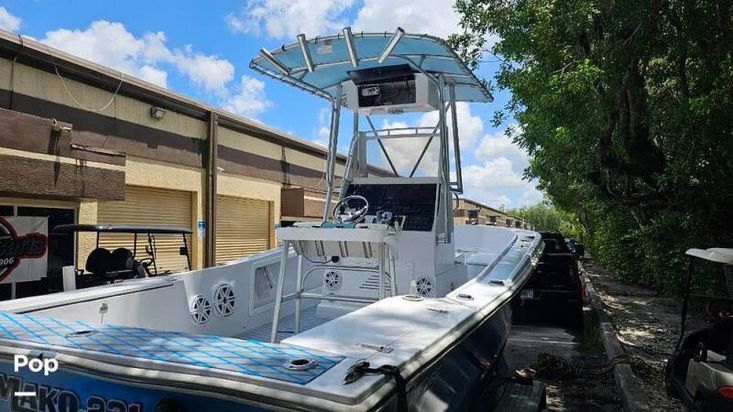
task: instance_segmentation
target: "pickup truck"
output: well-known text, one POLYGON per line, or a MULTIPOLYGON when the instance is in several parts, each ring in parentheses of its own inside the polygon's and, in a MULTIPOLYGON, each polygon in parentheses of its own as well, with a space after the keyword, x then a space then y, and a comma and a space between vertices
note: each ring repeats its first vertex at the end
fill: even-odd
POLYGON ((578 326, 582 323, 583 287, 579 274, 576 256, 568 247, 564 238, 560 233, 540 232, 544 245, 544 251, 535 270, 514 302, 514 311, 530 317, 538 314, 547 315, 548 311, 553 313, 555 318, 573 326, 578 326))

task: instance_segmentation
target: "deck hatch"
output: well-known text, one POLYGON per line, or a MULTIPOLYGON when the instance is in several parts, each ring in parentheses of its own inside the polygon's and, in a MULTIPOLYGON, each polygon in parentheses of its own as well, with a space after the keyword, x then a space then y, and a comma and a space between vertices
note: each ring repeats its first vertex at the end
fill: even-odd
POLYGON ((209 335, 199 335, 139 328, 105 325, 94 325, 79 321, 72 321, 0 312, 0 340, 21 341, 31 344, 40 345, 47 349, 62 353, 64 348, 76 354, 83 352, 98 352, 97 356, 89 356, 99 360, 101 354, 129 357, 137 361, 146 360, 179 364, 236 372, 245 375, 272 379, 299 384, 306 384, 340 362, 344 358, 286 344, 274 344, 253 340, 247 340, 209 335), (313 361, 314 367, 301 370, 286 369, 282 366, 293 359, 308 359, 313 361))

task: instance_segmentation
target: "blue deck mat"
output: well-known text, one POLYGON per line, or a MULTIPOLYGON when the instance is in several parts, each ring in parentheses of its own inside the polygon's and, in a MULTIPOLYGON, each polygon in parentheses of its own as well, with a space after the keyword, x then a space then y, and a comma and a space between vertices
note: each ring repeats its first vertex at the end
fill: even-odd
POLYGON ((0 312, 0 339, 14 340, 59 347, 64 347, 128 357, 175 363, 236 372, 251 376, 268 378, 305 385, 345 358, 290 345, 265 343, 260 341, 227 338, 211 335, 198 335, 139 328, 105 325, 93 325, 82 322, 0 312), (295 371, 284 368, 283 364, 294 358, 316 359, 317 367, 304 371, 295 371), (78 333, 91 330, 92 333, 78 333))

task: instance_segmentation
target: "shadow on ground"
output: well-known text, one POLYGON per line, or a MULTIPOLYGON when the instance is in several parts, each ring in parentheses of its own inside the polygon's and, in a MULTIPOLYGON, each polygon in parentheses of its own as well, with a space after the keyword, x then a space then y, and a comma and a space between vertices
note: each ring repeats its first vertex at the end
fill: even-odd
POLYGON ((597 319, 589 308, 584 309, 582 326, 574 325, 571 317, 563 308, 551 307, 542 307, 522 308, 516 311, 511 334, 504 353, 511 371, 530 367, 538 379, 546 384, 547 394, 547 410, 568 411, 622 411, 620 400, 616 391, 612 371, 607 367, 608 363, 600 338, 597 319))

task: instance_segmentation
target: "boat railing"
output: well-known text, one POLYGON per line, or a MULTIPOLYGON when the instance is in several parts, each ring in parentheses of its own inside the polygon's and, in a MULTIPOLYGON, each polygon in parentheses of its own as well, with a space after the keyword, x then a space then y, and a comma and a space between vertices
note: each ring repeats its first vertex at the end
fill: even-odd
POLYGON ((416 127, 407 127, 372 130, 364 133, 364 139, 369 140, 395 138, 431 138, 436 136, 439 134, 437 126, 423 127, 420 126, 416 127))
POLYGON ((275 298, 275 303, 271 333, 271 342, 276 342, 280 318, 280 312, 282 304, 291 300, 295 300, 295 334, 300 333, 301 304, 303 299, 310 299, 340 301, 369 304, 386 298, 386 289, 389 289, 390 296, 394 296, 397 292, 395 271, 396 267, 394 258, 385 242, 381 242, 377 255, 378 264, 374 266, 363 266, 342 264, 338 265, 319 263, 313 265, 304 271, 303 266, 304 253, 303 249, 294 248, 298 254, 296 274, 296 285, 295 292, 285 295, 283 291, 285 268, 290 242, 286 240, 283 245, 283 251, 280 270, 275 298), (307 277, 317 270, 329 270, 336 269, 343 271, 373 273, 377 275, 379 286, 379 293, 377 298, 369 297, 337 295, 331 294, 305 293, 304 288, 307 277), (390 285, 386 285, 388 279, 390 285))

